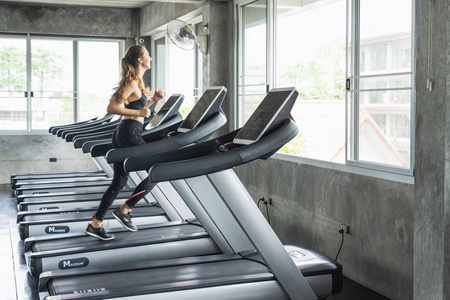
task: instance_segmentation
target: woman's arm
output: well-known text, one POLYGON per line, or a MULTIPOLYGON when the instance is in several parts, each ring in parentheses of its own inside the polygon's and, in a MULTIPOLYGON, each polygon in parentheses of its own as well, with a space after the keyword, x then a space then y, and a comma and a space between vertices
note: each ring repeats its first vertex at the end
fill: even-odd
MULTIPOLYGON (((107 112, 113 114, 132 117, 149 117, 151 113, 147 106, 139 110, 129 109, 122 107, 122 103, 121 99, 117 99, 114 95, 110 100, 107 108, 107 112)), ((133 94, 137 95, 141 93, 136 82, 132 82, 127 84, 123 87, 123 92, 124 98, 129 99, 133 94)))

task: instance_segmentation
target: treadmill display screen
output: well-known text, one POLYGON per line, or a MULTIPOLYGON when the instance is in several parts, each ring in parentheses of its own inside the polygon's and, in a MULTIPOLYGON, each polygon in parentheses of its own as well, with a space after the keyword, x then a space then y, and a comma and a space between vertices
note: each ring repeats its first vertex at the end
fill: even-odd
POLYGON ((233 142, 239 144, 249 144, 259 140, 269 127, 287 100, 294 91, 294 89, 282 89, 278 90, 274 90, 269 92, 236 136, 233 142))
POLYGON ((214 102, 214 101, 223 89, 221 86, 217 88, 211 88, 207 89, 193 108, 189 114, 186 118, 182 123, 178 129, 179 132, 186 132, 194 129, 202 120, 214 102))
POLYGON ((174 106, 176 102, 180 97, 179 95, 175 96, 172 96, 167 100, 163 106, 154 117, 153 117, 148 126, 149 128, 153 128, 160 125, 165 119, 167 117, 168 113, 173 106, 174 106))

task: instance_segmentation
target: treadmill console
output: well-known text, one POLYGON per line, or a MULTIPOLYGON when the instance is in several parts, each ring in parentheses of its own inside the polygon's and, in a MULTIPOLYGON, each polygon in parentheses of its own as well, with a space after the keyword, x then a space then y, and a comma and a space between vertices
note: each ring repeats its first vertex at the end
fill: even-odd
POLYGON ((249 119, 235 137, 232 143, 241 144, 250 144, 259 140, 268 130, 288 101, 296 92, 296 88, 283 88, 279 89, 274 89, 269 92, 256 109, 249 119))
POLYGON ((192 110, 177 130, 179 132, 187 132, 196 128, 201 122, 205 117, 214 104, 216 100, 222 95, 222 92, 226 91, 226 87, 211 87, 206 90, 198 101, 195 105, 192 110))
POLYGON ((173 110, 178 109, 180 105, 175 105, 176 102, 184 100, 184 96, 179 94, 174 94, 176 95, 173 95, 168 99, 157 113, 152 119, 149 124, 147 129, 151 129, 158 126, 166 120, 172 115, 173 110))

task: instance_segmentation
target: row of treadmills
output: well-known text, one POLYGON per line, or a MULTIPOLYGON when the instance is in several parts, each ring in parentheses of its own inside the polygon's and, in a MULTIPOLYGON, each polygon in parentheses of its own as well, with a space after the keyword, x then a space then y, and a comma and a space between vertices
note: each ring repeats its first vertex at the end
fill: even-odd
POLYGON ((120 119, 111 115, 78 123, 49 128, 51 133, 61 137, 92 157, 100 171, 44 174, 16 174, 11 176, 11 184, 18 202, 17 222, 21 237, 24 241, 25 256, 30 273, 39 277, 39 299, 224 299, 321 299, 341 291, 343 282, 342 267, 339 263, 311 250, 281 243, 232 169, 236 166, 258 159, 267 159, 286 143, 297 135, 298 129, 290 114, 298 94, 295 88, 272 89, 265 97, 243 127, 215 138, 213 134, 228 121, 221 107, 227 91, 225 87, 210 87, 204 93, 184 120, 178 112, 184 96, 178 94, 170 96, 158 111, 146 120, 143 135, 146 145, 112 150, 111 136, 120 119), (130 172, 129 181, 112 205, 111 210, 120 205, 130 196, 135 186, 148 176, 157 185, 133 211, 133 223, 140 227, 137 232, 126 231, 109 213, 103 223, 105 229, 115 235, 115 240, 104 242, 85 235, 84 231, 97 208, 103 193, 112 181, 112 162, 123 162, 125 169, 130 172))

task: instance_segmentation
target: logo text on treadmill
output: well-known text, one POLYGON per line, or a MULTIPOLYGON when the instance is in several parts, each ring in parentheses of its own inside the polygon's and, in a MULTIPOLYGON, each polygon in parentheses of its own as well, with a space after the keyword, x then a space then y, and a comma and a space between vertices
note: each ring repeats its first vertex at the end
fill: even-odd
POLYGON ((89 259, 85 257, 80 257, 82 258, 77 258, 64 260, 60 261, 58 265, 59 269, 63 270, 68 269, 78 268, 87 267, 89 264, 89 259))
POLYGON ((68 226, 47 226, 45 229, 45 233, 50 234, 56 234, 69 233, 70 229, 70 227, 68 226))

